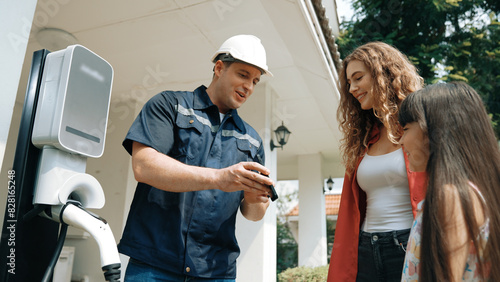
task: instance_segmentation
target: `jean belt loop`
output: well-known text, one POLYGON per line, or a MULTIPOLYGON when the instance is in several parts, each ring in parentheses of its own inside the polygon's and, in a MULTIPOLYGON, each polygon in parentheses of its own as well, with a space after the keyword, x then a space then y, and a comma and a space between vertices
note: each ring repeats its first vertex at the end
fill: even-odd
POLYGON ((401 245, 399 244, 397 231, 393 231, 392 233, 394 242, 396 246, 397 246, 401 245))

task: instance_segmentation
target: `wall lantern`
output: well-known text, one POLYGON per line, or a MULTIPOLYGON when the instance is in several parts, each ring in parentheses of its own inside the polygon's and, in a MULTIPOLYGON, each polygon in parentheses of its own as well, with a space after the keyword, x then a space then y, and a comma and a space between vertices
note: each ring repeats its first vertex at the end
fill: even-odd
POLYGON ((288 141, 288 139, 291 133, 284 125, 282 121, 282 125, 281 125, 274 131, 275 133, 276 138, 280 146, 275 145, 272 139, 271 140, 270 147, 272 152, 274 148, 279 148, 283 149, 283 147, 288 141))
POLYGON ((327 186, 328 187, 324 188, 324 193, 329 192, 331 192, 333 188, 334 181, 333 180, 330 175, 326 182, 327 186))

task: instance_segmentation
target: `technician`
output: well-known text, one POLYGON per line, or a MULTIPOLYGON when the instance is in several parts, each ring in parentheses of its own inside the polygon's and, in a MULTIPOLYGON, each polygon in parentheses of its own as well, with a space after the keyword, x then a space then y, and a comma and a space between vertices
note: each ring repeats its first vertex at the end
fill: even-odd
POLYGON ((236 259, 240 253, 235 234, 235 223, 238 207, 247 220, 257 221, 262 219, 269 205, 269 186, 274 183, 267 177, 269 170, 263 166, 264 154, 263 143, 257 132, 238 115, 237 110, 251 95, 262 74, 272 75, 268 70, 265 50, 259 38, 251 35, 236 35, 226 40, 212 58, 214 65, 212 81, 208 87, 201 86, 193 91, 165 91, 156 95, 147 102, 132 125, 123 143, 124 148, 132 155, 132 164, 135 177, 138 183, 122 238, 118 246, 120 252, 130 257, 125 276, 125 281, 236 281, 236 259))

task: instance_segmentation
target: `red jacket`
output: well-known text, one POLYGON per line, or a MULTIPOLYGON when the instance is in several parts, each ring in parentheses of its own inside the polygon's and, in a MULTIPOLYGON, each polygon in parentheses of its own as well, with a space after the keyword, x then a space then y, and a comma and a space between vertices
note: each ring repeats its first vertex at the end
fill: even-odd
MULTIPOLYGON (((334 243, 329 267, 328 278, 327 282, 332 282, 336 281, 343 282, 355 281, 357 277, 359 232, 366 213, 366 194, 358 185, 356 178, 357 169, 363 157, 360 157, 355 170, 351 177, 345 175, 338 218, 336 228, 334 243)), ((414 218, 416 214, 417 205, 425 196, 427 176, 425 172, 413 172, 409 170, 409 162, 406 154, 404 154, 409 184, 411 202, 414 218)), ((379 130, 376 126, 372 131, 368 145, 375 143, 379 138, 379 130)))

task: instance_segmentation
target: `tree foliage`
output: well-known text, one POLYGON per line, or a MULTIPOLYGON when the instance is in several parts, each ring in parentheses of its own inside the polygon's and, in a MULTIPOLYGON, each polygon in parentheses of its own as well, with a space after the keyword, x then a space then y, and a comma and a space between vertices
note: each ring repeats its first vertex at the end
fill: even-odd
POLYGON ((334 240, 336 224, 336 221, 327 219, 326 221, 327 235, 327 255, 328 263, 330 262, 331 254, 334 240))
POLYGON ((486 106, 492 117, 492 123, 495 127, 496 133, 500 136, 500 56, 500 25, 499 21, 500 1, 496 0, 404 0, 353 0, 352 4, 356 14, 352 19, 341 24, 342 34, 337 40, 341 56, 345 56, 358 46, 371 41, 383 41, 396 47, 408 56, 417 67, 428 85, 440 81, 464 81, 474 87, 483 98, 486 106))
POLYGON ((286 270, 290 268, 297 267, 298 263, 298 246, 291 233, 286 223, 281 221, 278 218, 277 223, 277 275, 286 270))
POLYGON ((291 202, 297 200, 298 196, 297 191, 294 192, 280 195, 280 196, 276 202, 278 211, 277 224, 277 275, 284 271, 288 269, 297 267, 298 263, 298 245, 294 238, 289 226, 287 218, 288 207, 291 202))

